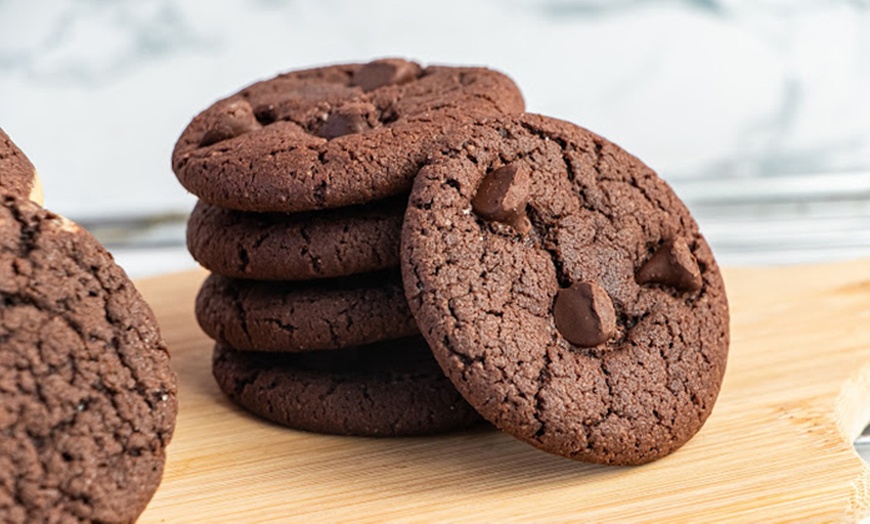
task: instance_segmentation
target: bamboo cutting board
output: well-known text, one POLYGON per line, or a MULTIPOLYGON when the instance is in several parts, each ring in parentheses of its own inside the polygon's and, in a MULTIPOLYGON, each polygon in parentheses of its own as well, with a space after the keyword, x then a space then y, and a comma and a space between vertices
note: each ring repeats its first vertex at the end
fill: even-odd
POLYGON ((263 422, 234 407, 221 395, 210 375, 211 346, 192 318, 193 297, 205 273, 191 272, 139 282, 140 288, 156 311, 171 349, 180 384, 180 414, 162 485, 139 522, 412 521, 570 521, 854 520, 870 513, 870 473, 851 445, 870 418, 870 259, 827 266, 726 270, 725 275, 732 312, 732 346, 724 385, 714 412, 701 432, 677 453, 646 466, 617 468, 588 465, 545 454, 490 428, 431 438, 373 439, 306 434, 263 422))

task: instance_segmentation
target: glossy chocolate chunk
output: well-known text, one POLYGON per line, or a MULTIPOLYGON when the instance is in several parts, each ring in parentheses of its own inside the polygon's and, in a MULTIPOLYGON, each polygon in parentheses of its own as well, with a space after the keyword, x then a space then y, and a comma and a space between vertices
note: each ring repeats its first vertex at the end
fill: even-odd
POLYGON ((616 333, 616 318, 612 301, 605 290, 596 284, 589 282, 578 282, 567 288, 563 288, 557 293, 553 311, 556 327, 565 339, 577 346, 586 347, 593 347, 605 342, 616 333))
POLYGON ((531 179, 530 171, 527 167, 510 164, 491 171, 481 182, 472 201, 473 210, 484 219, 505 223, 513 227, 521 233, 526 233, 532 228, 525 212, 525 207, 528 201, 531 179))
POLYGON ((254 112, 250 104, 243 100, 234 100, 226 102, 219 112, 215 113, 214 120, 210 124, 209 128, 203 136, 200 145, 207 146, 256 130, 262 127, 255 117, 254 112))
POLYGON ((360 87, 365 91, 371 91, 380 87, 393 84, 400 84, 412 81, 418 76, 421 71, 420 66, 416 63, 399 59, 383 59, 371 62, 365 65, 356 72, 353 77, 353 84, 360 87))
POLYGON ((702 279, 697 262, 686 242, 680 238, 667 241, 659 247, 649 260, 638 270, 635 276, 636 282, 642 285, 651 283, 664 285, 683 292, 690 292, 699 290, 702 285, 702 279))
POLYGON ((357 133, 373 128, 368 117, 376 110, 372 104, 364 103, 351 103, 337 108, 327 119, 320 131, 319 136, 327 139, 331 139, 350 134, 357 133))

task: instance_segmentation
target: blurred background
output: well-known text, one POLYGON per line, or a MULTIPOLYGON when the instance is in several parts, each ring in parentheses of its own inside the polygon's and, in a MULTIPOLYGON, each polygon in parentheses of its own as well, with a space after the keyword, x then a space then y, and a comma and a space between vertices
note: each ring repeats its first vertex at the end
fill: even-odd
POLYGON ((570 120, 612 139, 656 169, 689 205, 723 265, 776 265, 834 260, 870 255, 870 0, 443 0, 435 1, 269 0, 0 0, 0 124, 36 164, 45 185, 46 206, 84 224, 103 240, 132 275, 141 276, 195 266, 184 249, 184 221, 195 200, 174 180, 169 159, 175 140, 192 117, 214 101, 250 83, 294 68, 391 56, 410 57, 424 63, 483 64, 510 74, 523 90, 529 110, 570 120))

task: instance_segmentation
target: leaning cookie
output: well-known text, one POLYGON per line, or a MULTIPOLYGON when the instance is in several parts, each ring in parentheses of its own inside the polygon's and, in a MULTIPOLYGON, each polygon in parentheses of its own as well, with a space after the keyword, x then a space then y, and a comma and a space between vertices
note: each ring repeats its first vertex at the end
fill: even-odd
POLYGON ((201 199, 219 207, 250 211, 296 212, 359 204, 407 192, 419 166, 425 159, 431 138, 440 136, 456 124, 480 117, 523 112, 524 102, 518 89, 508 77, 485 68, 421 66, 401 59, 385 59, 363 64, 338 65, 292 72, 247 87, 240 92, 218 102, 195 117, 179 138, 173 153, 172 167, 182 185, 201 199))
POLYGON ((169 357, 152 312, 125 275, 93 237, 68 220, 51 213, 26 200, 0 196, 0 384, 0 522, 132 522, 143 510, 161 481, 166 447, 173 434, 176 412, 176 379, 169 366, 169 357))
POLYGON ((41 205, 43 204, 43 195, 42 186, 34 166, 22 151, 16 146, 5 132, 0 127, 0 195, 10 195, 27 198, 41 205))
POLYGON ((304 282, 264 282, 233 279, 212 275, 205 281, 196 299, 196 317, 203 331, 212 339, 240 350, 294 352, 352 347, 419 333, 404 296, 399 272, 394 270, 342 278, 304 282))
POLYGON ((725 370, 729 336, 728 306, 720 271, 692 216, 670 188, 644 164, 607 140, 571 124, 540 116, 529 115, 470 125, 452 135, 416 179, 403 226, 402 264, 406 296, 420 328, 442 368, 472 406, 501 429, 541 449, 575 459, 604 464, 640 464, 666 456, 690 439, 701 427, 713 408, 725 370))
POLYGON ((230 277, 258 280, 305 280, 345 276, 398 267, 401 227, 407 196, 403 196, 360 206, 295 214, 242 212, 218 208, 202 202, 198 202, 189 218, 187 230, 187 245, 192 256, 204 267, 217 274, 230 277))
POLYGON ((229 398, 246 409, 262 417, 295 429, 332 434, 366 436, 395 436, 428 435, 466 428, 481 421, 480 417, 463 399, 438 367, 422 338, 411 337, 358 348, 308 353, 261 353, 236 351, 219 343, 214 350, 213 374, 220 387, 229 398))

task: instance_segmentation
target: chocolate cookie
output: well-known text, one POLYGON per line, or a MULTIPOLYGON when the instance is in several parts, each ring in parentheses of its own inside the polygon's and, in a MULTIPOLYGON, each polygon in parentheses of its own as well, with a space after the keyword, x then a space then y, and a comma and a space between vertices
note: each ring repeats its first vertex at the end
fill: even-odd
POLYGON ((267 81, 256 83, 206 109, 192 121, 180 137, 173 153, 173 168, 181 184, 203 200, 223 208, 252 211, 296 212, 359 204, 407 192, 418 169, 428 153, 426 143, 458 123, 485 116, 523 112, 524 102, 518 89, 505 75, 483 68, 421 66, 401 59, 384 59, 365 64, 339 65, 286 73, 267 81))
POLYGON ((302 430, 343 435, 388 436, 429 435, 468 427, 480 421, 479 415, 468 405, 439 368, 422 337, 411 337, 358 348, 295 354, 243 352, 218 344, 214 351, 213 373, 220 387, 230 399, 255 414, 283 425, 302 430))
POLYGON ((94 238, 68 220, 55 215, 26 200, 0 196, 0 418, 0 522, 132 522, 142 512, 161 480, 166 448, 173 434, 176 412, 176 379, 169 366, 169 356, 152 313, 126 276, 94 238))
POLYGON ((41 205, 43 202, 42 187, 33 165, 23 152, 15 145, 7 134, 0 127, 0 195, 7 194, 31 199, 41 205))
POLYGON ((398 271, 391 271, 309 282, 265 282, 233 279, 212 275, 204 282, 196 301, 196 316, 204 332, 213 339, 241 350, 289 352, 345 348, 419 333, 404 296, 398 271))
POLYGON ((199 263, 214 273, 230 277, 260 280, 304 280, 344 276, 398 267, 401 225, 407 198, 403 196, 366 205, 303 213, 286 214, 241 212, 221 209, 199 201, 188 221, 187 242, 190 252, 199 263))
POLYGON ((640 464, 660 458, 677 449, 698 431, 714 406, 725 369, 729 335, 728 309, 722 278, 712 254, 689 212, 667 185, 644 164, 609 141, 568 123, 534 115, 470 125, 454 133, 416 178, 403 228, 402 263, 406 294, 420 329, 448 377, 475 409, 501 429, 541 449, 575 459, 604 464, 640 464))

